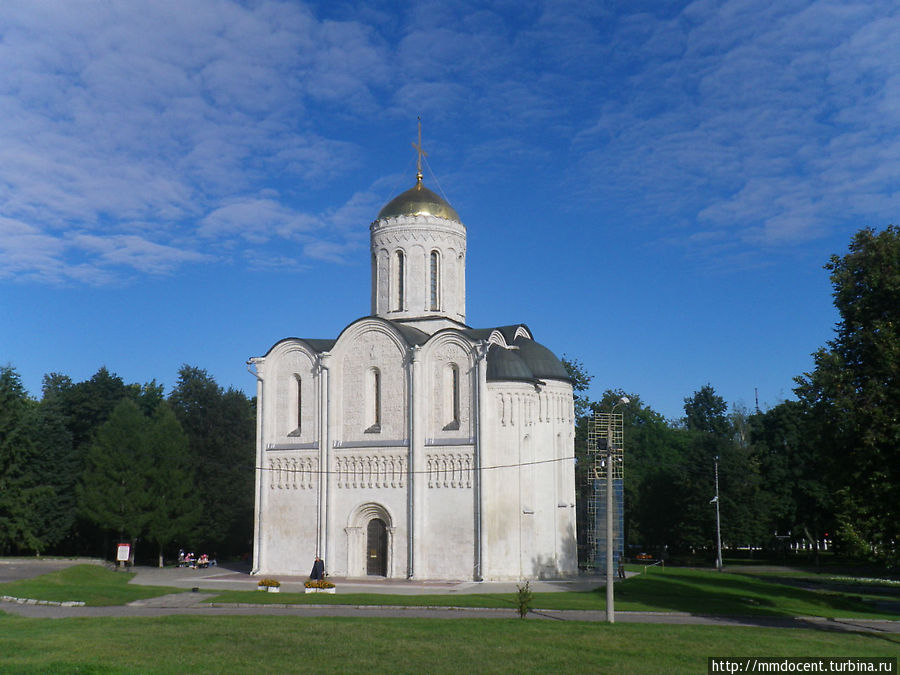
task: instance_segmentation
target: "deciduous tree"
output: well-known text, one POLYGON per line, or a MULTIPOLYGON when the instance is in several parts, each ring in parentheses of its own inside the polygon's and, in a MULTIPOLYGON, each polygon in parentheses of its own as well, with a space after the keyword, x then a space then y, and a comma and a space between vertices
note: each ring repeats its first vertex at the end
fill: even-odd
POLYGON ((830 272, 835 306, 840 315, 834 339, 814 354, 815 369, 798 378, 795 392, 807 408, 818 431, 817 440, 826 459, 829 477, 837 493, 838 539, 849 551, 865 549, 871 554, 897 563, 900 558, 900 227, 890 226, 879 233, 870 228, 861 230, 853 237, 847 255, 832 257, 826 267, 830 272))

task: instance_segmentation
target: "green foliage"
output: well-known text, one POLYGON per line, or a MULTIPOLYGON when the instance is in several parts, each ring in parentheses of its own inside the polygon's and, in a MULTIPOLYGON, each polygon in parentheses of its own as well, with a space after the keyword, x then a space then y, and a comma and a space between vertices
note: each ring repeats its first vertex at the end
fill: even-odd
POLYGON ((148 434, 146 451, 150 454, 148 481, 149 516, 146 530, 147 538, 158 546, 159 565, 163 566, 164 549, 178 540, 191 537, 193 528, 200 522, 200 513, 194 498, 194 483, 187 435, 183 431, 170 406, 162 401, 156 407, 148 434))
POLYGON ((164 551, 184 543, 226 556, 249 551, 253 498, 255 415, 253 404, 240 392, 221 389, 203 370, 184 366, 171 408, 164 399, 164 387, 154 380, 145 384, 127 384, 103 367, 87 381, 77 383, 57 372, 44 377, 42 401, 29 399, 12 367, 0 368, 0 553, 64 553, 108 556, 112 550, 110 536, 145 539, 156 544, 161 562, 164 551), (179 420, 191 431, 186 434, 179 420))
POLYGON ((728 406, 724 399, 716 394, 714 388, 708 383, 690 397, 684 399, 685 421, 687 430, 704 433, 719 438, 725 438, 731 435, 731 426, 727 414, 728 406))
POLYGON ((574 406, 576 419, 583 417, 587 413, 590 402, 583 394, 588 388, 593 377, 587 371, 583 363, 576 359, 569 359, 565 354, 561 357, 561 361, 571 379, 574 393, 574 406))
POLYGON ((101 426, 87 456, 84 475, 79 488, 79 504, 84 515, 101 527, 113 531, 120 537, 133 541, 144 534, 150 515, 149 476, 152 466, 152 458, 147 446, 151 424, 135 403, 124 398, 115 408, 106 423, 101 426))
POLYGON ((531 606, 533 601, 533 593, 530 588, 530 582, 526 581, 524 585, 517 585, 516 603, 516 607, 518 614, 521 619, 524 619, 531 610, 531 606))
POLYGON ((192 506, 193 483, 190 471, 187 438, 170 408, 164 402, 158 405, 152 418, 148 418, 130 398, 120 401, 105 424, 101 426, 86 459, 86 469, 78 491, 81 511, 98 525, 133 543, 142 537, 157 543, 161 565, 164 547, 180 536, 187 536, 197 516, 192 506))
POLYGON ((809 413, 817 432, 816 437, 832 489, 841 494, 836 513, 846 544, 854 546, 866 541, 871 556, 900 565, 900 228, 891 226, 879 233, 867 227, 855 235, 845 256, 832 256, 826 268, 830 270, 835 305, 841 316, 834 340, 814 354, 815 369, 797 379, 796 394, 809 413))
POLYGON ((71 441, 59 415, 50 406, 36 403, 27 396, 16 371, 4 366, 0 371, 0 552, 41 552, 57 544, 67 533, 72 521, 72 498, 71 491, 73 476, 70 465, 71 441))
POLYGON ((187 437, 196 482, 195 501, 200 513, 202 527, 192 538, 194 545, 211 550, 221 557, 242 555, 249 551, 253 525, 255 445, 255 412, 253 403, 241 392, 231 389, 224 391, 205 370, 185 365, 179 372, 179 379, 169 398, 169 402, 187 437))
POLYGON ((761 481, 764 487, 759 496, 761 516, 775 534, 786 537, 790 534, 794 539, 809 538, 809 542, 815 549, 816 540, 822 538, 825 532, 834 532, 832 512, 832 492, 827 484, 821 447, 816 438, 816 429, 807 410, 800 402, 787 401, 765 412, 754 415, 750 421, 750 434, 752 451, 759 468, 761 481))

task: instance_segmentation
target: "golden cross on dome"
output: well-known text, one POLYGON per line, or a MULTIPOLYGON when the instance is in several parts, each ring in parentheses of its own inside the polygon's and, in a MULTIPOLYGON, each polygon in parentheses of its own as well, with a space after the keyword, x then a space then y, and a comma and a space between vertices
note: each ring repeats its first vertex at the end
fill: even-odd
POLYGON ((422 147, 421 118, 417 116, 418 124, 418 143, 412 143, 412 145, 417 152, 417 183, 421 183, 423 177, 422 170, 422 158, 427 156, 427 154, 422 147))

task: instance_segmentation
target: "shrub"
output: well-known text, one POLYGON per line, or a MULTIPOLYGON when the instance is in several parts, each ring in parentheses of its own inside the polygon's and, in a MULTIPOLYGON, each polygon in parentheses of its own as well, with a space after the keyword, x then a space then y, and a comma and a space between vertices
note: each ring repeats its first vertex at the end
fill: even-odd
POLYGON ((523 586, 517 586, 517 590, 516 605, 519 616, 524 619, 531 610, 531 605, 533 598, 533 594, 530 588, 530 582, 528 580, 523 586))

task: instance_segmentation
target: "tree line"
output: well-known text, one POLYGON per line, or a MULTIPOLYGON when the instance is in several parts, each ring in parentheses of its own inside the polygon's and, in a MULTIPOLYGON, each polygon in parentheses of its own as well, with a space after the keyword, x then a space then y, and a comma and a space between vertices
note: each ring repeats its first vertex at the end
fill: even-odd
MULTIPOLYGON (((765 411, 731 407, 708 384, 684 399, 684 418, 668 421, 631 392, 621 410, 625 427, 625 541, 658 555, 713 554, 715 537, 714 470, 718 462, 722 539, 726 548, 783 549, 788 542, 802 540, 816 553, 821 541, 830 539, 841 554, 900 565, 900 272, 900 229, 892 225, 879 233, 868 228, 856 233, 845 256, 832 256, 827 266, 839 315, 834 338, 814 354, 814 369, 796 377, 795 401, 785 401, 765 411)), ((158 383, 127 384, 103 367, 88 381, 76 383, 60 373, 45 376, 41 401, 29 398, 15 369, 0 366, 0 554, 84 554, 108 557, 114 539, 149 545, 160 560, 180 545, 224 557, 246 555, 252 547, 255 402, 236 389, 223 390, 203 369, 184 365, 168 398, 158 383)), ((564 359, 576 391, 576 475, 580 560, 586 560, 591 455, 586 444, 591 413, 610 410, 626 392, 608 389, 598 402, 584 397, 591 378, 579 361, 564 359)))
POLYGON ((28 396, 14 367, 0 367, 0 554, 58 554, 109 557, 116 542, 130 542, 136 552, 157 556, 160 563, 181 546, 227 558, 245 556, 251 549, 255 444, 255 401, 234 389, 223 390, 205 370, 184 365, 168 398, 158 383, 128 384, 104 367, 83 383, 56 373, 44 377, 40 402, 28 396))
MULTIPOLYGON (((785 401, 765 411, 731 406, 708 384, 684 399, 684 418, 669 421, 643 403, 636 393, 627 393, 630 402, 616 408, 623 413, 625 441, 625 541, 656 556, 704 553, 712 559, 715 549, 714 470, 718 458, 722 540, 725 547, 761 549, 782 554, 789 542, 803 542, 817 559, 820 543, 829 539, 836 551, 846 556, 900 567, 900 228, 891 226, 880 232, 867 228, 855 234, 845 255, 833 255, 828 263, 835 305, 840 315, 832 341, 814 353, 814 369, 795 378, 795 401, 785 401)), ((579 361, 564 359, 576 389, 576 459, 580 560, 587 558, 587 507, 592 488, 587 474, 592 458, 587 447, 588 423, 593 412, 610 411, 626 392, 608 389, 598 402, 583 397, 591 378, 579 361)))

